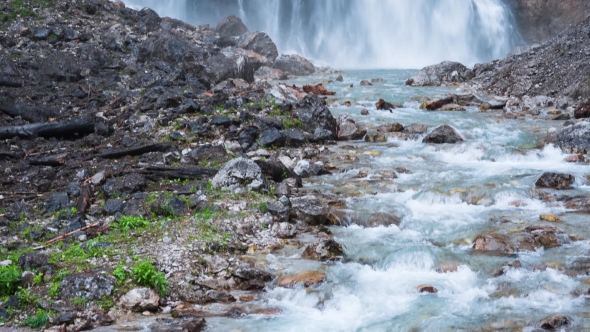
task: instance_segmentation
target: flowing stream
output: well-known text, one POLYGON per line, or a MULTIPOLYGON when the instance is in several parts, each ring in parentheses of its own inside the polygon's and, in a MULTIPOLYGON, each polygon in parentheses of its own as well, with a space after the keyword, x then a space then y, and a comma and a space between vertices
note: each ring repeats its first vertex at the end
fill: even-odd
POLYGON ((288 0, 124 0, 129 5, 138 9, 145 6, 153 8, 161 14, 181 19, 194 24, 209 24, 214 26, 226 16, 233 15, 239 16, 252 31, 260 30, 268 33, 276 43, 281 53, 297 53, 336 68, 419 68, 446 60, 452 60, 468 65, 503 57, 522 42, 509 8, 500 0, 288 0))
MULTIPOLYGON (((577 330, 590 329, 590 307, 583 293, 587 292, 589 279, 566 274, 564 270, 590 264, 590 244, 588 240, 574 241, 560 247, 508 256, 474 254, 471 249, 473 240, 478 234, 493 232, 511 234, 531 225, 554 225, 569 234, 589 239, 588 215, 568 213, 561 202, 546 203, 537 197, 534 183, 544 171, 566 172, 576 176, 575 188, 558 194, 572 196, 589 194, 588 165, 565 163, 567 155, 552 146, 540 147, 546 132, 562 125, 562 121, 532 120, 505 120, 497 112, 483 113, 474 108, 463 112, 429 112, 421 110, 414 97, 443 95, 450 90, 442 88, 412 88, 404 86, 404 80, 415 72, 405 70, 385 71, 349 71, 344 74, 344 82, 330 83, 327 87, 353 103, 353 107, 331 107, 333 114, 350 113, 359 122, 371 127, 396 122, 406 125, 425 124, 431 128, 443 124, 452 125, 465 139, 464 143, 436 146, 421 143, 422 139, 404 141, 390 138, 387 143, 343 142, 330 148, 335 151, 333 163, 347 171, 340 174, 313 178, 306 181, 307 187, 344 198, 350 211, 350 227, 331 227, 335 239, 345 247, 345 261, 332 264, 300 260, 301 249, 292 247, 261 257, 260 264, 286 273, 312 269, 328 274, 326 282, 308 289, 269 288, 260 301, 263 305, 280 308, 282 313, 275 316, 249 316, 242 319, 208 318, 208 331, 394 331, 518 330, 533 331, 543 317, 557 313, 568 315, 577 330), (376 211, 402 217, 400 226, 365 228, 353 223, 376 211), (375 110, 374 103, 380 98, 404 104, 404 108, 391 112, 375 110), (392 170, 404 166, 411 174, 398 173, 398 179, 388 180, 377 177, 378 170, 392 170), (557 224, 540 221, 539 215, 555 212, 564 222, 557 224), (438 294, 420 294, 415 287, 426 284, 436 287, 438 294), (360 79, 383 78, 388 82, 359 87, 360 79), (344 164, 337 159, 337 155, 355 155, 359 161, 344 164), (355 178, 361 169, 370 170, 366 178, 355 178), (506 267, 517 258, 523 268, 506 267), (361 108, 370 109, 370 116, 360 116, 361 108), (498 276, 494 273, 504 267, 505 274, 498 276)), ((310 78, 302 78, 298 83, 309 82, 310 78)))

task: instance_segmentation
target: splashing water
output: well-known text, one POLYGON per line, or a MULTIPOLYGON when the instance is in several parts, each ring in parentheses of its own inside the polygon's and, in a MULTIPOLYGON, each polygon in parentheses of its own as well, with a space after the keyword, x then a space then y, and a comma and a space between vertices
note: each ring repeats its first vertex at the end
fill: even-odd
POLYGON ((282 53, 297 53, 333 67, 348 68, 417 68, 447 60, 457 61, 469 65, 502 57, 509 53, 511 49, 520 44, 521 40, 510 11, 501 0, 324 0, 296 0, 290 1, 264 0, 127 0, 127 4, 135 8, 146 6, 154 9, 162 15, 182 19, 194 24, 215 24, 228 15, 238 15, 251 30, 261 30, 270 34, 282 53))

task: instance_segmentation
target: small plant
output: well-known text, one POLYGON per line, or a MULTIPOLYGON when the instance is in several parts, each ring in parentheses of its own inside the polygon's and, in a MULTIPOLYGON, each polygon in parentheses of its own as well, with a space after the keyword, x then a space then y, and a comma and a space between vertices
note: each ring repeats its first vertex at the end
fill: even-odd
POLYGON ((128 275, 127 271, 124 269, 123 265, 119 264, 113 271, 113 275, 116 279, 118 284, 123 284, 123 283, 126 279, 128 275))
POLYGON ((25 324, 31 328, 35 328, 36 329, 41 328, 45 326, 49 320, 49 316, 48 314, 45 310, 39 309, 34 316, 30 316, 25 320, 25 324))
POLYGON ((10 265, 12 266, 0 267, 0 296, 7 296, 13 294, 14 291, 21 278, 21 271, 19 267, 10 265))
POLYGON ((150 225, 150 222, 142 216, 122 216, 117 222, 116 226, 124 230, 131 230, 146 227, 150 225))
POLYGON ((99 306, 101 310, 107 311, 113 307, 115 306, 114 301, 110 298, 106 296, 103 297, 103 298, 95 302, 99 305, 99 306))
POLYGON ((47 295, 54 298, 56 297, 59 297, 60 294, 59 289, 60 283, 58 282, 52 282, 50 285, 47 295))
POLYGON ((268 211, 268 203, 264 201, 259 203, 259 209, 261 213, 267 213, 268 211))
POLYGON ((15 295, 17 296, 19 301, 19 305, 24 306, 35 303, 37 301, 37 297, 34 295, 30 289, 19 287, 19 289, 16 293, 15 295))
POLYGON ((166 278, 164 273, 156 270, 152 263, 148 260, 144 260, 139 262, 133 267, 132 272, 132 276, 134 280, 137 284, 145 286, 150 287, 156 290, 162 295, 166 294, 168 282, 166 278))
POLYGON ((303 124, 301 120, 299 119, 283 119, 282 124, 283 122, 283 127, 286 129, 295 129, 293 128, 301 129, 303 126, 303 124))
POLYGON ((81 307, 85 307, 88 302, 88 300, 84 297, 78 297, 80 298, 75 298, 71 300, 71 302, 74 306, 81 307))
POLYGON ((36 274, 33 279, 33 283, 36 285, 41 285, 43 282, 43 274, 41 273, 37 274, 36 274))

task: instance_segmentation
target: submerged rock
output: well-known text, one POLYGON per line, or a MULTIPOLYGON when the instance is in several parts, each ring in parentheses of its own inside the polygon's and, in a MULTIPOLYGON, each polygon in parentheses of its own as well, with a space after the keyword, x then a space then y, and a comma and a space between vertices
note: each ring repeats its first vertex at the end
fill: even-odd
POLYGON ((433 130, 432 132, 423 139, 423 143, 446 144, 444 143, 451 144, 457 143, 463 141, 463 138, 451 127, 447 125, 442 125, 433 130))
POLYGON ((567 189, 571 189, 573 184, 575 180, 575 177, 569 174, 546 172, 537 180, 536 185, 537 187, 558 189, 558 190, 567 189))
POLYGON ((327 275, 324 273, 316 271, 303 271, 295 274, 289 274, 280 276, 277 281, 277 285, 281 287, 288 288, 292 288, 299 284, 303 284, 305 288, 313 286, 322 282, 326 279, 327 275))
POLYGON ((570 319, 566 316, 559 314, 555 314, 550 316, 549 316, 540 321, 540 325, 542 329, 553 331, 564 327, 570 325, 570 319))
POLYGON ((302 259, 316 260, 321 261, 338 260, 343 258, 343 250, 342 245, 335 241, 331 239, 320 239, 315 242, 307 246, 302 255, 302 259))

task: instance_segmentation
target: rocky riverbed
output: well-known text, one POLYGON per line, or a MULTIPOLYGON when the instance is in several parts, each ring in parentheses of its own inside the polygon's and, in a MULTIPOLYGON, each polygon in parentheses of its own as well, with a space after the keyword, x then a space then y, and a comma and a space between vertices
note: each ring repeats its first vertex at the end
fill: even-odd
POLYGON ((264 32, 252 32, 238 19, 230 16, 215 27, 191 25, 158 15, 150 9, 135 11, 118 2, 24 0, 1 5, 0 66, 0 244, 0 329, 27 327, 51 331, 110 330, 166 331, 265 330, 436 329, 589 329, 587 313, 588 233, 584 223, 589 209, 587 160, 589 123, 581 119, 590 116, 583 87, 587 64, 582 61, 588 20, 538 49, 470 69, 456 63, 445 63, 419 71, 340 72, 318 67, 298 55, 280 55, 272 40, 264 32), (556 92, 536 81, 537 74, 546 70, 563 44, 569 42, 577 73, 565 78, 566 66, 554 66, 556 92), (536 68, 539 72, 510 76, 502 73, 508 68, 536 68), (453 308, 450 319, 440 308, 453 308), (545 299, 556 304, 538 307, 545 299))

